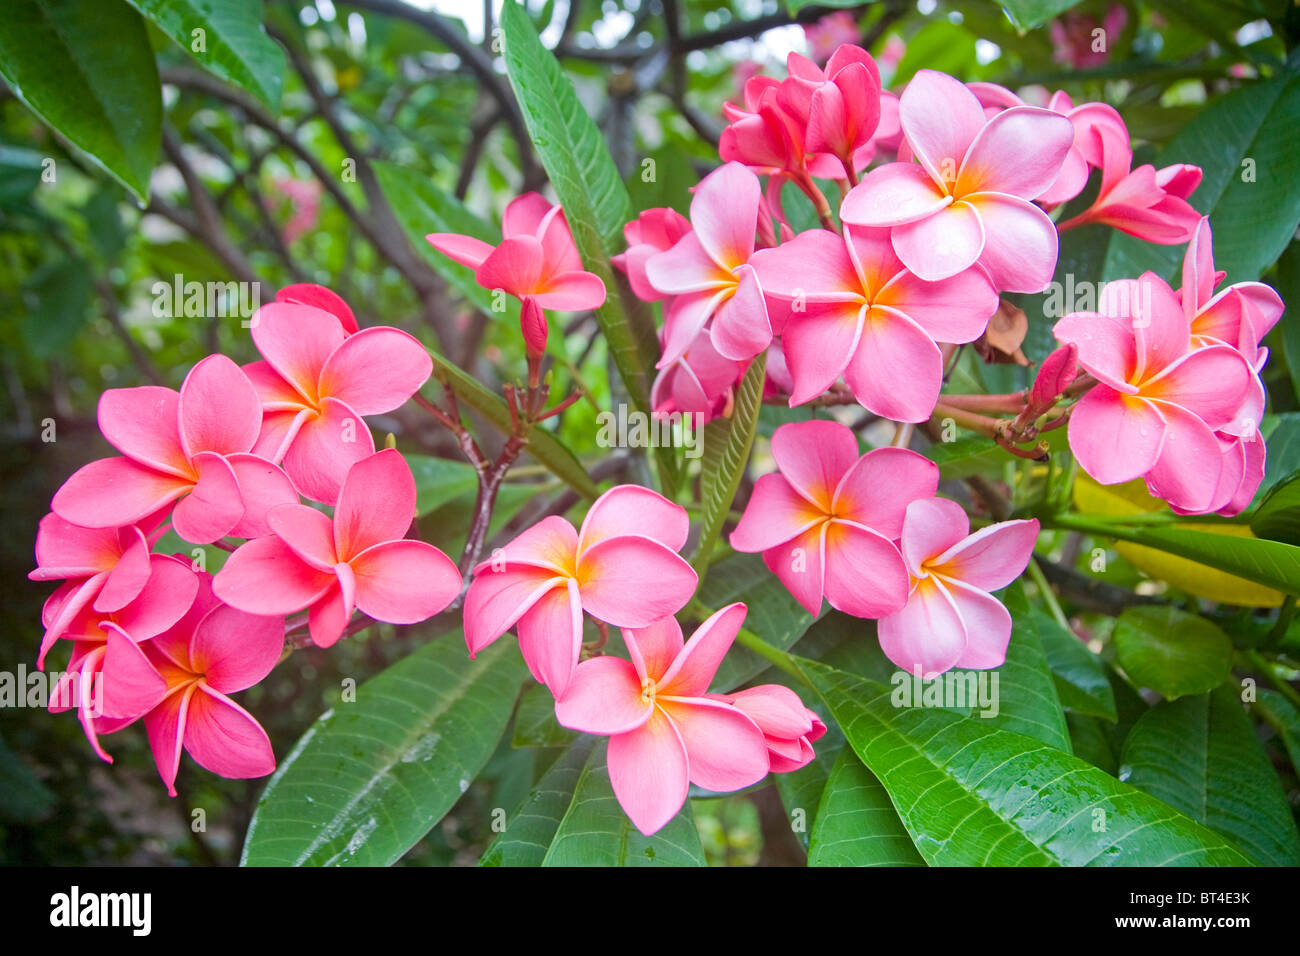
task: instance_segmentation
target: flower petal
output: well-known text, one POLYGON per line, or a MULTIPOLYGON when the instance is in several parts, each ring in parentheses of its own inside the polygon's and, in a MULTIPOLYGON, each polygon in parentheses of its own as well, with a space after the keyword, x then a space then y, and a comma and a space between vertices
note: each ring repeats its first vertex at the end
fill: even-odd
POLYGON ((476 571, 466 595, 463 614, 466 640, 471 658, 515 625, 519 618, 553 589, 566 590, 567 578, 546 570, 523 566, 517 566, 497 571, 481 565, 476 571))
POLYGON ((1069 119, 1053 111, 1027 106, 1009 108, 990 119, 973 141, 961 165, 956 191, 961 195, 977 192, 997 192, 1032 200, 1052 186, 1073 143, 1075 130, 1069 119))
POLYGON ((749 716, 728 704, 701 698, 687 699, 660 699, 660 708, 673 722, 686 749, 690 781, 703 789, 720 793, 732 792, 758 782, 767 774, 769 767, 767 746, 762 732, 749 716))
POLYGON ((675 552, 652 539, 633 536, 622 536, 597 543, 582 553, 578 570, 583 607, 596 618, 619 627, 644 627, 662 618, 676 613, 691 599, 699 578, 692 567, 675 552))
POLYGON ((966 197, 966 201, 975 207, 982 223, 985 241, 978 260, 988 271, 994 286, 999 290, 1029 293, 1043 291, 1051 281, 1056 267, 1058 249, 1058 236, 1055 224, 1041 209, 1031 203, 1013 196, 987 192, 966 197))
POLYGON ((221 455, 214 452, 205 451, 197 454, 193 460, 199 476, 190 493, 178 502, 172 512, 172 526, 176 533, 185 540, 195 544, 207 544, 219 540, 239 524, 244 514, 244 506, 237 477, 230 463, 221 455))
POLYGON ((945 585, 966 629, 967 643, 964 651, 955 666, 962 668, 981 669, 997 668, 1004 664, 1013 626, 1011 615, 1000 601, 984 591, 957 581, 944 580, 945 585))
POLYGON ((56 492, 51 502, 51 510, 67 522, 87 528, 119 527, 133 524, 190 491, 194 484, 192 479, 180 478, 145 467, 125 457, 114 457, 91 462, 76 471, 56 492))
POLYGON ((815 617, 821 613, 824 581, 823 573, 824 565, 823 541, 825 522, 780 545, 763 552, 764 563, 782 582, 802 607, 815 617))
POLYGON ((778 468, 796 492, 825 513, 829 513, 835 490, 846 472, 857 463, 860 456, 856 437, 847 426, 833 420, 813 420, 805 422, 788 423, 777 428, 771 440, 771 451, 778 468))
POLYGON ((911 271, 924 280, 933 281, 949 278, 972 266, 980 257, 986 242, 985 230, 978 213, 969 202, 956 202, 932 216, 892 228, 891 238, 895 251, 900 259, 911 271))
POLYGON ((341 401, 327 397, 321 402, 321 414, 304 422, 284 456, 283 468, 299 492, 310 499, 331 505, 336 503, 339 492, 350 468, 375 453, 373 438, 367 425, 357 412, 341 401))
POLYGON ((281 377, 291 385, 309 403, 315 403, 320 373, 329 357, 344 342, 345 334, 339 320, 329 312, 312 306, 288 302, 276 302, 264 306, 255 314, 251 323, 251 336, 260 353, 281 377))
POLYGON ((320 374, 318 392, 321 397, 329 396, 345 403, 359 415, 366 416, 392 411, 410 399, 432 374, 432 360, 423 345, 408 333, 389 327, 372 327, 350 336, 329 356, 320 374))
POLYGON ((582 524, 577 549, 581 553, 601 540, 626 535, 637 535, 655 540, 674 551, 679 551, 686 542, 689 531, 689 516, 685 509, 650 489, 636 485, 625 484, 614 487, 600 496, 589 510, 582 524))
POLYGON ((798 536, 825 519, 825 513, 811 505, 806 499, 796 493, 787 480, 777 472, 758 477, 740 522, 732 532, 729 541, 735 550, 750 553, 758 553, 780 545, 798 536))
POLYGON ((582 604, 577 582, 569 577, 563 587, 556 587, 548 591, 520 616, 517 627, 521 652, 534 678, 548 687, 557 699, 563 698, 568 689, 580 656, 584 624, 582 604))
POLYGON ((930 679, 954 667, 966 651, 967 633, 964 623, 947 591, 935 578, 928 577, 918 581, 904 609, 879 621, 877 626, 881 648, 890 661, 912 674, 920 674, 923 679, 930 679))
POLYGON ((953 200, 924 169, 911 163, 885 164, 873 170, 845 196, 840 208, 840 214, 843 222, 859 226, 889 227, 914 222, 931 217, 950 205, 953 200))
POLYGON ((250 451, 257 439, 262 421, 262 403, 255 389, 240 367, 224 355, 213 354, 197 363, 187 375, 180 391, 178 415, 181 444, 187 457, 192 458, 201 452, 213 452, 223 455, 250 451))
POLYGON ((656 707, 649 719, 634 731, 613 736, 609 740, 607 762, 612 789, 621 807, 642 834, 652 835, 675 817, 685 803, 689 790, 689 772, 686 750, 674 723, 656 707))
POLYGON ((315 603, 335 586, 337 579, 334 573, 319 570, 308 565, 278 537, 265 537, 246 542, 233 552, 213 579, 213 590, 219 599, 235 608, 259 615, 281 615, 300 611, 315 603))
POLYGON ((922 69, 910 80, 900 98, 900 123, 904 134, 914 153, 936 182, 954 179, 970 146, 985 126, 985 114, 976 97, 958 80, 934 70, 922 69))
POLYGON ((745 604, 737 602, 720 609, 703 622, 686 643, 669 668, 657 682, 657 694, 678 697, 699 697, 706 693, 717 670, 744 622, 748 610, 745 604))
POLYGON ((827 524, 825 536, 825 595, 831 606, 840 611, 854 616, 872 619, 893 613, 902 608, 907 601, 909 578, 898 549, 890 540, 872 530, 839 520, 833 520, 827 524))
POLYGON ((253 615, 222 604, 210 610, 196 626, 190 645, 190 659, 196 671, 204 674, 207 685, 223 693, 233 693, 250 687, 264 679, 279 661, 284 645, 284 622, 280 616, 253 615))
POLYGON ((411 624, 423 621, 447 607, 460 592, 462 580, 455 563, 444 553, 432 545, 419 540, 395 540, 374 545, 350 561, 356 578, 356 604, 361 611, 374 619, 395 624, 411 624))
POLYGON ((931 570, 941 575, 989 592, 1003 588, 1024 572, 1032 555, 1040 527, 1037 519, 998 522, 982 528, 951 547, 931 561, 931 570))
POLYGON ((754 250, 757 218, 762 191, 757 175, 737 162, 728 162, 705 177, 696 188, 690 209, 690 219, 701 246, 714 262, 728 270, 748 261, 754 250))
POLYGON ((1103 385, 1098 385, 1085 394, 1074 407, 1068 427, 1068 439, 1071 450, 1084 470, 1101 484, 1116 484, 1129 481, 1150 471, 1160 456, 1166 434, 1165 423, 1154 404, 1138 398, 1121 394, 1103 385))
POLYGON ((403 456, 395 449, 385 449, 351 466, 339 495, 333 523, 335 550, 339 560, 347 561, 376 544, 404 538, 415 516, 417 494, 413 476, 403 456))
POLYGON ((107 390, 101 395, 98 406, 98 424, 105 438, 116 448, 130 459, 153 470, 180 477, 187 477, 192 474, 187 455, 182 447, 178 430, 179 395, 175 390, 154 386, 107 390))
POLYGON ((908 449, 886 447, 875 449, 867 453, 845 473, 834 493, 833 513, 875 531, 893 541, 900 537, 907 507, 913 500, 935 497, 939 479, 939 468, 933 461, 908 449))
POLYGON ((555 702, 555 718, 562 726, 588 733, 607 735, 621 734, 637 729, 650 718, 655 705, 641 699, 641 680, 631 663, 619 658, 602 655, 579 664, 563 697, 555 702))
POLYGON ((876 414, 902 422, 924 422, 932 414, 942 386, 943 360, 938 346, 922 328, 902 313, 878 307, 867 313, 860 339, 846 370, 846 382, 860 403, 876 414))
POLYGON ((642 628, 623 628, 622 635, 640 682, 648 678, 659 681, 672 665, 684 647, 682 630, 675 617, 669 616, 642 628))
POLYGON ((230 779, 245 779, 265 776, 275 770, 274 752, 266 732, 248 712, 220 692, 200 684, 199 691, 192 696, 183 736, 185 748, 199 765, 220 776, 230 779))

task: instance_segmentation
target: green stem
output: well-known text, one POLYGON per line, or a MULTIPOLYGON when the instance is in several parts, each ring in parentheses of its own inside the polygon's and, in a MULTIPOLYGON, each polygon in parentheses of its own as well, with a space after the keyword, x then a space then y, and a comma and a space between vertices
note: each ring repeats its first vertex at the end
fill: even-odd
POLYGON ((749 630, 742 628, 736 636, 736 642, 763 657, 786 673, 795 678, 807 686, 811 684, 796 664, 793 656, 777 648, 763 640, 749 630))
POLYGON ((1296 612, 1297 600, 1295 595, 1287 595, 1280 609, 1278 618, 1274 625, 1264 639, 1265 646, 1272 646, 1278 644, 1285 635, 1296 612))
POLYGON ((1257 651, 1244 651, 1244 657, 1258 670, 1265 675, 1271 684, 1296 707, 1300 710, 1300 694, 1282 677, 1276 671, 1276 666, 1267 660, 1257 651))
POLYGON ((1068 632, 1072 632, 1069 622, 1055 594, 1045 576, 1035 556, 1031 556, 1027 569, 1029 575, 1038 588, 1053 617, 1068 632))

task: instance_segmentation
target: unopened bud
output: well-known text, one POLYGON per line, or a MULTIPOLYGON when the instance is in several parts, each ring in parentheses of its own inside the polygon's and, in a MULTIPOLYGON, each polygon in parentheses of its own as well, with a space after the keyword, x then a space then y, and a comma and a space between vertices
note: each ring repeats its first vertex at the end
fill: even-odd
POLYGON ((548 331, 547 321, 543 310, 534 298, 528 297, 523 300, 523 307, 521 317, 521 328, 526 348, 526 354, 529 359, 538 359, 544 355, 547 341, 548 331))
POLYGON ((1036 408, 1046 408, 1052 405, 1057 397, 1067 389, 1077 376, 1077 347, 1072 342, 1060 347, 1054 351, 1043 361, 1032 387, 1030 405, 1036 408))

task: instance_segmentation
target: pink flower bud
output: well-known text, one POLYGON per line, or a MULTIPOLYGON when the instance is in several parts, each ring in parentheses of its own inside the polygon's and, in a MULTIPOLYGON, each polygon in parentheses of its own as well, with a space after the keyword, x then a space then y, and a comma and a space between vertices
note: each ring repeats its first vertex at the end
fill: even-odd
POLYGON ((1043 362, 1033 384, 1031 394, 1031 406, 1045 408, 1051 405, 1069 386, 1077 376, 1077 365, 1078 349, 1072 342, 1053 351, 1043 362))
POLYGON ((524 299, 521 317, 521 328, 526 348, 526 353, 529 359, 540 358, 545 352, 548 333, 547 320, 541 307, 534 298, 528 297, 524 299))

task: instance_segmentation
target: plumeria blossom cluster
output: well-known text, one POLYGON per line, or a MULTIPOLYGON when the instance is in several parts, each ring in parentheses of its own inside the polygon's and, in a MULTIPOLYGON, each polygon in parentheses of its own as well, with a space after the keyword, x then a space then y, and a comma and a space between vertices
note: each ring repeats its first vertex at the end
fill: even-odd
MULTIPOLYGON (((885 89, 872 56, 845 43, 819 63, 792 53, 786 79, 751 75, 720 139, 720 164, 694 188, 688 213, 650 208, 624 227, 627 248, 612 258, 632 293, 662 313, 652 411, 709 420, 733 414, 738 385, 752 368, 764 372, 763 401, 793 408, 856 405, 895 426, 893 446, 863 450, 850 427, 827 418, 784 423, 769 441, 774 469, 756 479, 728 540, 761 559, 810 616, 831 609, 874 622, 881 649, 898 666, 928 679, 954 668, 990 669, 1004 664, 1013 621, 995 593, 1027 571, 1039 532, 1035 518, 972 522, 961 503, 939 493, 939 467, 908 446, 914 432, 950 419, 1024 459, 1043 460, 1042 432, 1063 427, 1078 465, 1105 485, 1141 478, 1178 513, 1239 513, 1252 499, 1264 472, 1262 340, 1283 312, 1278 294, 1258 281, 1226 285, 1214 267, 1209 224, 1186 201, 1201 179, 1195 166, 1134 167, 1129 132, 1115 109, 1054 94, 1040 107, 1003 88, 921 69, 899 92, 885 89), (1009 308, 1002 296, 1043 291, 1056 273, 1060 232, 1087 225, 1188 248, 1178 291, 1153 273, 1107 285, 1094 311, 1070 313, 1054 324, 1060 347, 1041 362, 1031 387, 1006 396, 945 392, 956 355, 968 343, 988 345, 991 318, 1009 308), (1062 211, 1096 178, 1097 198, 1065 220, 1062 211), (796 215, 790 186, 809 203, 819 225, 796 215)), ((738 602, 713 611, 698 599, 699 570, 682 556, 692 532, 686 508, 652 489, 623 483, 598 495, 577 527, 561 514, 547 516, 487 553, 487 534, 497 488, 536 426, 572 404, 577 393, 551 407, 542 371, 551 312, 599 309, 610 292, 579 254, 562 207, 529 192, 505 207, 499 244, 445 232, 426 236, 433 248, 471 270, 481 287, 518 298, 528 383, 503 387, 512 430, 500 455, 490 460, 462 424, 450 387, 445 408, 418 395, 434 368, 422 344, 394 327, 363 327, 340 297, 319 286, 290 286, 254 316, 251 338, 263 360, 241 367, 220 354, 199 361, 179 388, 110 389, 99 402, 99 429, 121 455, 86 464, 57 493, 37 535, 35 580, 63 582, 45 604, 39 660, 66 643, 79 691, 58 706, 77 710, 95 753, 109 760, 100 739, 142 719, 164 781, 172 793, 182 749, 210 771, 235 778, 269 774, 275 755, 259 723, 230 697, 262 681, 290 645, 329 646, 373 621, 410 625, 463 602, 464 637, 471 657, 513 630, 531 675, 550 691, 562 726, 608 738, 608 766, 615 797, 642 833, 656 832, 681 810, 691 786, 728 793, 807 765, 826 726, 795 692, 778 684, 710 689, 728 649, 764 627, 738 602), (479 475, 479 497, 460 564, 412 535, 417 493, 409 467, 396 448, 377 449, 363 417, 390 412, 412 399, 452 432, 479 475), (153 553, 167 530, 189 543, 233 552, 214 576, 185 554, 153 553)))
POLYGON ((456 565, 433 546, 407 537, 415 514, 415 485, 409 468, 397 450, 378 451, 363 416, 387 412, 405 403, 429 378, 433 366, 424 346, 403 331, 385 327, 359 328, 350 308, 328 288, 289 286, 251 319, 252 339, 263 359, 241 367, 222 354, 207 356, 190 370, 179 391, 155 386, 108 390, 100 397, 99 430, 120 455, 91 462, 74 473, 57 492, 37 534, 34 580, 62 582, 44 605, 39 667, 56 646, 70 646, 70 659, 52 710, 76 709, 95 753, 111 762, 99 738, 143 720, 162 780, 173 796, 182 750, 211 771, 234 778, 261 777, 275 769, 273 749, 259 722, 229 696, 259 683, 304 632, 320 647, 331 646, 348 628, 357 608, 369 619, 404 625, 423 620, 450 605, 462 586, 456 565), (233 553, 215 576, 206 571, 206 551, 169 555, 152 551, 169 530, 191 545, 212 545, 233 553))

